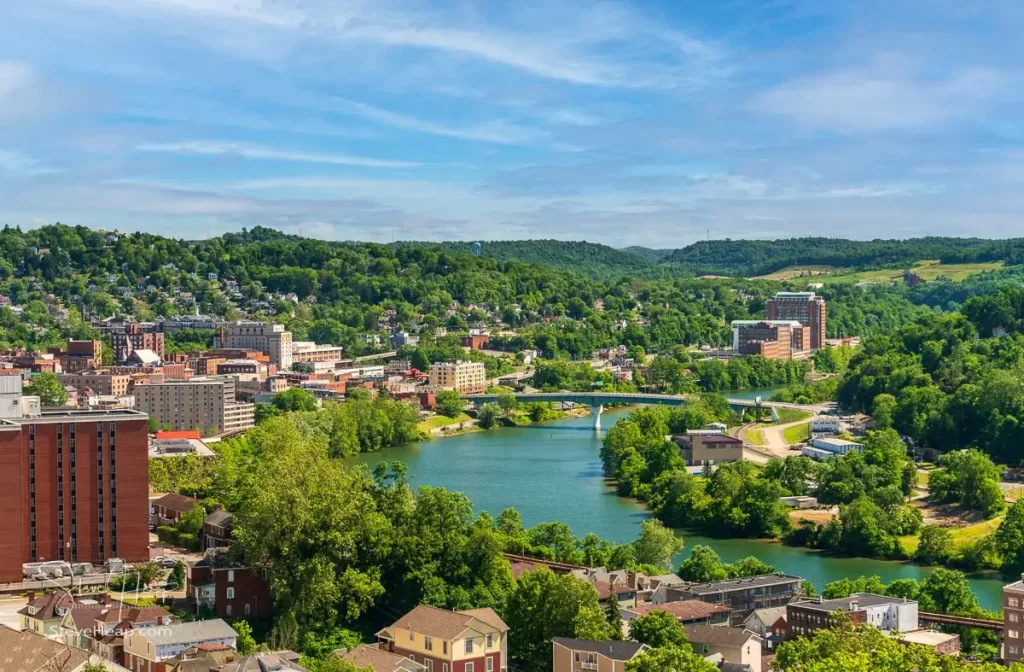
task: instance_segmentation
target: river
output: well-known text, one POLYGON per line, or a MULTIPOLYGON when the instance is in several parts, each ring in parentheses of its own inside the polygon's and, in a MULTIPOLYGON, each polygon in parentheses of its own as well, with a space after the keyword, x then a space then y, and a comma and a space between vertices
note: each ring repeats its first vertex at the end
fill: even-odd
MULTIPOLYGON (((563 521, 579 536, 591 532, 616 542, 627 542, 637 538, 640 522, 650 515, 642 503, 619 497, 604 478, 599 457, 601 434, 593 430, 592 420, 588 417, 550 422, 521 428, 507 428, 418 443, 347 458, 348 463, 374 465, 381 461, 401 461, 408 465, 410 481, 415 485, 434 485, 464 492, 473 501, 476 511, 486 511, 496 516, 506 507, 516 507, 527 527, 543 521, 563 521)), ((886 584, 897 578, 923 578, 930 570, 912 564, 857 558, 837 558, 777 543, 746 539, 711 539, 685 532, 686 549, 672 561, 675 568, 697 543, 712 546, 726 562, 753 554, 782 571, 804 577, 821 589, 827 582, 846 577, 878 574, 886 584)), ((975 575, 970 580, 983 608, 1000 610, 1002 579, 997 575, 975 575)), ((626 410, 608 411, 602 425, 609 428, 626 410)))

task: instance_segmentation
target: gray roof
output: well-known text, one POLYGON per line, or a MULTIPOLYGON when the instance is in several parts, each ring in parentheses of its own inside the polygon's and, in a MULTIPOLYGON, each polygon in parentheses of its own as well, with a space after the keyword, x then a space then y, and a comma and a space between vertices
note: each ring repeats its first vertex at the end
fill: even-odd
POLYGON ((232 522, 233 518, 233 514, 225 510, 221 509, 213 512, 206 517, 204 523, 220 527, 224 527, 232 522))
POLYGON ((854 611, 867 607, 906 603, 907 599, 866 593, 858 593, 848 597, 828 600, 813 600, 793 603, 793 606, 803 609, 818 611, 829 613, 840 611, 845 612, 854 611))
POLYGON ((725 580, 706 583, 695 583, 677 587, 677 590, 699 595, 711 594, 723 592, 791 583, 799 583, 803 581, 802 577, 777 573, 725 580))
POLYGON ((262 652, 246 656, 228 664, 223 667, 223 672, 309 672, 307 668, 298 665, 299 654, 291 651, 279 651, 277 652, 262 652))
POLYGON ((684 628, 687 636, 692 643, 725 646, 741 646, 752 638, 762 639, 757 634, 743 628, 703 625, 685 625, 684 628))
POLYGON ((599 642, 591 640, 578 639, 563 637, 555 637, 552 641, 570 650, 594 652, 616 661, 629 661, 647 649, 646 645, 630 641, 611 641, 599 642))
POLYGON ((787 614, 786 606, 780 606, 776 607, 771 607, 756 609, 748 616, 748 620, 752 618, 757 618, 765 625, 769 627, 773 625, 780 618, 785 619, 787 614))
POLYGON ((180 644, 199 643, 222 639, 237 638, 237 633, 223 619, 210 619, 141 629, 142 633, 156 646, 180 644))

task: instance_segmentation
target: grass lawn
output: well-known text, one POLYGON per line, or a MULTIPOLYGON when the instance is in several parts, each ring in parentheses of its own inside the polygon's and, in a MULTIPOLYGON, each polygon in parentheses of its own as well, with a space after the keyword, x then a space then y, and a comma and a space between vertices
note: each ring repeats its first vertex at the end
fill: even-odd
POLYGON ((803 423, 805 424, 796 425, 783 430, 783 440, 790 445, 809 441, 811 436, 810 423, 803 423))
MULTIPOLYGON (((885 269, 864 271, 816 265, 804 265, 785 268, 766 276, 760 276, 760 279, 787 280, 808 276, 808 280, 828 283, 843 282, 877 282, 882 283, 902 281, 901 277, 902 269, 885 269)), ((997 270, 1004 267, 1004 262, 955 264, 943 264, 936 260, 921 260, 909 269, 926 281, 931 281, 943 276, 958 282, 972 275, 983 272, 997 270)))
POLYGON ((753 445, 761 446, 765 444, 765 438, 763 432, 757 429, 751 429, 746 432, 746 441, 753 445))
POLYGON ((930 473, 918 471, 916 474, 916 486, 922 488, 927 488, 929 483, 930 473))
POLYGON ((812 417, 812 413, 804 410, 783 408, 776 411, 779 417, 778 424, 787 424, 807 419, 812 417))
POLYGON ((417 427, 419 431, 428 433, 437 428, 460 423, 470 419, 469 415, 463 414, 456 418, 451 418, 447 416, 437 415, 426 419, 418 423, 417 427))
MULTIPOLYGON (((972 543, 985 536, 994 533, 1004 518, 1003 515, 971 525, 957 528, 949 528, 953 538, 954 546, 958 548, 966 543, 972 543)), ((919 544, 919 535, 901 537, 901 542, 908 555, 913 555, 919 544)))

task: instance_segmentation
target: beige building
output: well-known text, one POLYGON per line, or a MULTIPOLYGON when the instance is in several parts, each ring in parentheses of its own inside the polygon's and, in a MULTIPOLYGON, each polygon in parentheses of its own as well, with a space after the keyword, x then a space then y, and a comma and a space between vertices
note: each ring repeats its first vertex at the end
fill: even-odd
POLYGON ((508 666, 508 627, 492 609, 485 608, 454 611, 420 605, 377 634, 379 648, 421 664, 430 672, 504 672, 508 666))
POLYGON ((82 373, 66 373, 59 376, 63 385, 72 387, 82 393, 90 389, 98 395, 109 396, 127 396, 131 384, 131 375, 94 372, 84 372, 82 373))
POLYGON ((720 656, 720 661, 749 666, 754 670, 761 670, 762 641, 760 636, 748 630, 732 627, 720 627, 705 625, 685 626, 686 634, 694 651, 703 657, 720 656))
POLYGON ((293 362, 298 363, 331 362, 339 362, 342 358, 342 347, 328 344, 320 344, 310 341, 297 341, 293 343, 293 362))
POLYGON ((632 641, 610 641, 600 642, 562 637, 556 637, 552 639, 553 659, 553 672, 625 672, 626 663, 647 651, 648 646, 632 641))
POLYGON ((276 365, 279 370, 285 371, 291 368, 293 361, 293 350, 292 333, 285 330, 284 325, 255 322, 239 321, 227 325, 222 329, 218 338, 217 347, 221 349, 251 349, 258 350, 268 355, 271 363, 276 365))
POLYGON ((206 376, 180 381, 166 381, 162 383, 139 384, 135 386, 136 407, 146 412, 161 426, 168 425, 172 431, 197 429, 206 436, 255 427, 254 404, 236 402, 236 379, 231 376, 206 376))
POLYGON ((487 386, 485 367, 483 363, 457 361, 459 362, 441 362, 432 364, 429 371, 431 385, 438 388, 455 390, 459 392, 470 393, 483 392, 487 386))

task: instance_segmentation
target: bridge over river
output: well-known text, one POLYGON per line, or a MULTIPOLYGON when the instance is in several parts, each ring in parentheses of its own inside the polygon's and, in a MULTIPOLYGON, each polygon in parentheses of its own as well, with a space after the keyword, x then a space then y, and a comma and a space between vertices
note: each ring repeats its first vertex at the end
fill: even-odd
MULTIPOLYGON (((604 405, 617 404, 649 404, 678 406, 690 403, 694 398, 690 395, 670 395, 643 393, 601 392, 580 392, 563 391, 559 392, 520 392, 511 394, 520 402, 569 402, 587 405, 592 409, 595 429, 600 429, 600 417, 604 405)), ((757 407, 773 409, 793 409, 804 410, 817 414, 825 410, 827 405, 804 405, 789 403, 729 398, 728 403, 733 409, 741 409, 757 407)), ((502 395, 492 394, 470 394, 462 396, 465 400, 480 404, 496 401, 502 395)))

